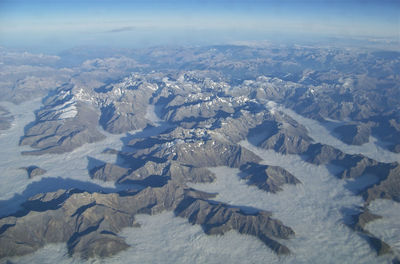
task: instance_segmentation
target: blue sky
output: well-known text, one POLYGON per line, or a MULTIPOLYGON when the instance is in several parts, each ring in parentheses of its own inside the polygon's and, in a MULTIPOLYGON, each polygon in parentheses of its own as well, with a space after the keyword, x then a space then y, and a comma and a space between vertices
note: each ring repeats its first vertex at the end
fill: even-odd
POLYGON ((27 46, 58 46, 63 47, 92 44, 117 46, 121 45, 132 46, 181 43, 199 44, 254 40, 268 40, 273 36, 299 36, 310 38, 323 35, 327 36, 389 38, 399 41, 400 23, 400 1, 378 0, 341 0, 337 1, 323 0, 253 0, 241 1, 213 0, 138 1, 116 0, 68 0, 0 0, 0 45, 20 47, 27 46))

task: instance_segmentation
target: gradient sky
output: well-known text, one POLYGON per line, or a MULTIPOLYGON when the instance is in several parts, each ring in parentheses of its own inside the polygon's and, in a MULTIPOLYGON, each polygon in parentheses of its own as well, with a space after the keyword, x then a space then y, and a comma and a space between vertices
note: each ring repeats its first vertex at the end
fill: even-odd
POLYGON ((399 42, 400 36, 400 1, 378 0, 341 0, 337 1, 325 0, 264 0, 231 1, 223 0, 185 0, 165 1, 89 0, 0 0, 0 45, 11 47, 37 46, 69 47, 80 45, 88 45, 135 46, 182 43, 195 44, 220 43, 237 41, 268 40, 273 36, 294 36, 308 38, 319 36, 384 38, 399 42))

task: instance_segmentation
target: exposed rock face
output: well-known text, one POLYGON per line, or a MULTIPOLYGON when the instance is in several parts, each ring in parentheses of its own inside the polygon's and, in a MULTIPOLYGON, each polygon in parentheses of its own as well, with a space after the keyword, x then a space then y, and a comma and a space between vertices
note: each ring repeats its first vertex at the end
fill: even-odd
POLYGON ((238 167, 248 162, 259 162, 260 158, 250 151, 237 144, 232 143, 226 140, 218 134, 211 134, 203 129, 187 129, 177 128, 177 129, 155 137, 140 139, 135 139, 127 144, 134 148, 141 148, 131 154, 125 154, 124 158, 128 160, 136 159, 149 160, 157 160, 160 162, 171 160, 197 167, 210 167, 221 166, 238 167))
POLYGON ((135 130, 140 128, 144 128, 148 123, 144 120, 138 117, 134 114, 133 105, 135 104, 131 104, 127 102, 123 104, 122 103, 118 104, 113 103, 101 109, 102 113, 100 120, 100 123, 106 131, 117 134, 122 133, 126 131, 135 130), (123 113, 119 112, 123 110, 123 113), (131 109, 126 109, 130 107, 131 109))
POLYGON ((176 159, 182 163, 191 164, 195 166, 202 167, 226 166, 233 167, 239 167, 248 162, 259 162, 260 158, 248 150, 240 146, 214 140, 211 140, 189 143, 176 146, 176 159))
POLYGON ((249 135, 251 129, 254 128, 263 122, 263 120, 269 118, 269 114, 264 112, 256 113, 256 114, 246 110, 240 110, 235 117, 228 117, 220 123, 220 127, 216 128, 214 131, 224 136, 228 140, 236 143, 246 139, 249 135))
POLYGON ((281 167, 275 166, 262 165, 253 163, 249 163, 244 165, 240 167, 240 170, 245 173, 244 179, 248 180, 248 185, 254 185, 261 189, 266 191, 275 193, 282 190, 281 186, 285 184, 297 184, 301 183, 297 178, 281 167))
POLYGON ((307 161, 311 163, 319 165, 323 164, 327 164, 333 161, 334 160, 342 159, 345 155, 344 153, 337 149, 330 146, 317 143, 318 144, 313 144, 309 146, 309 147, 305 153, 308 156, 307 161))
POLYGON ((130 246, 125 243, 124 238, 121 238, 110 232, 106 231, 102 231, 102 233, 91 233, 87 235, 83 236, 78 236, 74 237, 69 240, 68 249, 71 255, 79 256, 84 259, 98 257, 103 258, 108 257, 117 253, 124 250, 130 246))
POLYGON ((23 169, 27 171, 28 176, 30 179, 37 176, 40 176, 46 173, 47 172, 46 170, 36 166, 34 165, 32 165, 28 167, 24 167, 20 168, 23 169))
POLYGON ((14 119, 14 118, 7 109, 1 106, 0 107, 0 130, 6 130, 10 128, 11 127, 11 123, 14 119))
POLYGON ((374 220, 382 218, 381 217, 381 216, 370 213, 368 209, 365 209, 357 215, 355 215, 353 219, 354 223, 351 227, 356 231, 360 232, 363 236, 368 242, 371 247, 372 248, 376 251, 378 255, 381 255, 386 254, 391 252, 391 247, 386 243, 372 234, 367 230, 365 228, 366 224, 374 220))
POLYGON ((128 173, 129 169, 124 168, 114 164, 108 163, 106 163, 102 165, 94 168, 90 171, 91 178, 106 181, 117 181, 128 173))
POLYGON ((376 133, 380 139, 381 138, 384 141, 389 143, 390 144, 388 148, 392 151, 396 153, 400 153, 400 116, 398 115, 399 111, 398 110, 394 112, 397 114, 394 114, 391 113, 387 116, 379 117, 376 121, 377 125, 372 128, 372 131, 376 133))
POLYGON ((171 180, 178 182, 185 182, 202 183, 211 182, 215 180, 215 174, 205 168, 201 168, 195 167, 191 165, 183 164, 175 162, 171 162, 167 175, 170 175, 171 180))
MULTIPOLYGON (((304 116, 318 120, 330 119, 341 120, 352 120, 336 131, 344 142, 357 145, 368 142, 370 132, 375 136, 382 138, 391 143, 390 150, 396 152, 400 151, 400 128, 400 118, 398 108, 400 95, 397 88, 399 83, 398 77, 392 78, 375 68, 371 69, 364 62, 370 59, 360 59, 347 65, 354 64, 350 67, 338 67, 331 63, 343 55, 338 54, 331 54, 332 61, 326 57, 317 62, 311 62, 309 55, 291 55, 289 59, 285 55, 287 62, 292 61, 293 68, 279 76, 268 77, 261 74, 256 78, 251 78, 232 88, 232 94, 236 96, 245 95, 252 99, 271 100, 278 102, 304 116), (296 73, 295 66, 305 65, 312 68, 305 70, 304 68, 296 73), (354 74, 355 69, 362 69, 369 74, 354 74), (388 78, 376 78, 381 74, 388 78), (333 67, 325 67, 329 64, 333 67), (318 68, 313 68, 318 64, 318 68)), ((398 54, 390 59, 386 58, 382 60, 388 62, 392 60, 398 61, 398 54)), ((394 67, 388 66, 387 71, 393 71, 394 67)), ((372 58, 376 55, 371 52, 372 58)))
POLYGON ((195 124, 204 120, 213 118, 217 119, 221 117, 229 116, 235 112, 235 108, 239 106, 238 102, 232 97, 220 97, 210 93, 206 93, 191 93, 185 96, 179 95, 175 96, 163 109, 163 114, 162 118, 171 122, 176 122, 181 124, 182 122, 187 123, 186 127, 189 127, 189 123, 195 124))
POLYGON ((308 148, 313 140, 309 137, 306 129, 294 120, 287 116, 283 115, 274 115, 272 120, 267 120, 258 126, 251 130, 249 134, 250 138, 249 140, 257 146, 267 149, 273 149, 278 152, 285 154, 297 154, 305 152, 308 148), (257 138, 255 139, 251 138, 253 134, 257 138))
POLYGON ((59 88, 56 94, 47 98, 44 102, 44 107, 36 113, 36 119, 31 127, 29 126, 20 142, 21 145, 29 145, 36 150, 23 152, 23 154, 30 155, 38 155, 46 153, 61 153, 70 151, 86 143, 92 143, 104 139, 104 136, 97 129, 98 116, 95 109, 89 104, 79 101, 78 103, 75 99, 70 88, 59 88))
POLYGON ((85 258, 101 254, 111 255, 116 253, 127 246, 120 237, 116 235, 122 228, 134 225, 134 213, 145 213, 158 212, 165 209, 170 209, 174 202, 175 198, 183 194, 183 190, 175 191, 171 185, 167 188, 161 189, 147 189, 138 194, 132 194, 125 196, 114 194, 89 193, 74 190, 68 191, 61 190, 56 193, 41 194, 34 197, 24 204, 26 211, 22 217, 9 217, 1 219, 3 230, 4 224, 8 225, 0 236, 1 252, 0 257, 28 254, 36 250, 46 243, 67 242, 69 253, 81 256, 85 258), (102 250, 98 253, 97 249, 103 249, 108 247, 107 251, 102 250), (90 240, 89 244, 85 243, 90 240))
POLYGON ((85 89, 78 85, 73 83, 66 85, 60 87, 43 100, 44 105, 36 114, 36 119, 32 124, 28 126, 23 137, 20 142, 21 145, 28 145, 38 150, 22 152, 23 154, 38 155, 46 153, 58 153, 69 152, 86 143, 91 143, 104 139, 104 135, 99 132, 97 128, 99 122, 106 131, 113 133, 120 133, 143 128, 147 126, 149 122, 145 117, 149 99, 153 92, 157 89, 157 85, 145 83, 137 84, 138 81, 135 76, 131 76, 124 79, 119 83, 105 87, 105 91, 96 92, 90 89, 85 89))
POLYGON ((361 145, 365 143, 369 142, 369 138, 371 133, 371 125, 369 125, 361 123, 362 124, 351 124, 345 125, 338 127, 334 130, 339 136, 340 139, 344 142, 348 144, 357 145, 361 145))
POLYGON ((238 208, 233 208, 225 204, 208 201, 213 195, 193 190, 171 182, 160 188, 147 188, 137 193, 112 194, 90 193, 74 190, 60 190, 54 193, 40 194, 33 197, 23 205, 24 210, 16 215, 0 219, 0 258, 31 253, 48 243, 67 242, 69 254, 87 258, 95 256, 107 257, 124 249, 128 246, 118 234, 124 227, 135 226, 135 214, 141 213, 154 214, 166 210, 173 210, 179 216, 188 218, 190 222, 201 225, 207 234, 221 234, 232 229, 242 233, 252 235, 257 237, 278 254, 289 254, 289 249, 274 239, 286 239, 295 234, 292 229, 285 226, 279 221, 272 218, 270 213, 261 211, 250 215, 245 213, 238 208))
POLYGON ((132 183, 143 184, 147 186, 160 186, 170 180, 182 183, 189 182, 210 182, 214 180, 215 175, 205 168, 207 167, 224 166, 234 167, 238 168, 242 165, 251 162, 255 163, 260 161, 259 157, 253 153, 237 144, 230 143, 217 134, 208 134, 206 130, 202 129, 189 129, 177 128, 158 136, 145 138, 137 138, 130 141, 127 145, 136 150, 132 152, 119 153, 120 157, 130 165, 126 168, 111 164, 105 164, 99 167, 93 169, 90 173, 92 178, 121 183, 132 183))
POLYGON ((375 169, 375 174, 380 176, 382 180, 378 183, 372 186, 363 192, 363 196, 367 203, 371 202, 372 200, 379 199, 389 199, 400 203, 400 166, 397 162, 393 164, 378 167, 379 170, 376 170, 376 167, 371 169, 375 169))
POLYGON ((223 234, 231 229, 236 230, 243 234, 247 234, 256 236, 274 251, 278 254, 289 254, 290 250, 285 246, 276 241, 273 237, 284 239, 286 239, 294 235, 293 230, 285 226, 279 221, 270 218, 271 214, 266 212, 259 212, 255 214, 246 214, 238 208, 233 208, 221 203, 214 204, 200 199, 194 199, 189 197, 183 200, 178 206, 176 210, 177 215, 183 217, 188 218, 191 223, 201 225, 207 234, 223 234))
POLYGON ((305 152, 308 157, 308 161, 315 164, 333 164, 343 168, 343 170, 338 173, 337 176, 344 179, 353 178, 357 178, 366 174, 373 174, 377 176, 379 180, 377 185, 367 187, 365 190, 364 197, 368 202, 376 198, 384 198, 391 199, 395 201, 399 201, 399 194, 398 190, 400 177, 399 164, 397 163, 382 163, 366 157, 360 154, 346 154, 330 146, 319 144, 311 144, 307 152, 305 152))
POLYGON ((351 166, 342 173, 342 175, 346 175, 352 177, 357 177, 367 173, 376 175, 379 181, 373 185, 367 186, 360 192, 366 202, 360 213, 354 216, 352 228, 362 234, 362 236, 379 255, 387 254, 392 252, 390 245, 389 245, 364 228, 367 223, 380 218, 381 216, 370 213, 367 206, 372 201, 376 199, 389 199, 395 201, 400 201, 400 165, 396 163, 389 164, 385 163, 381 163, 364 158, 351 167, 351 166))
POLYGON ((344 170, 337 174, 338 177, 343 178, 356 178, 362 175, 370 170, 371 172, 380 171, 379 165, 380 163, 372 159, 366 157, 360 154, 347 154, 335 148, 330 146, 317 143, 318 144, 312 144, 309 148, 305 153, 308 156, 307 161, 317 165, 326 164, 333 164, 342 167, 344 170))
POLYGON ((280 112, 271 112, 260 106, 253 108, 253 112, 245 110, 240 110, 235 117, 229 117, 222 121, 220 128, 215 129, 215 131, 223 135, 230 141, 237 142, 246 139, 254 145, 267 149, 271 149, 284 154, 297 154, 305 152, 313 141, 308 135, 307 129, 290 117, 280 112))
POLYGON ((98 90, 96 97, 101 109, 100 123, 107 132, 114 133, 121 133, 133 130, 142 129, 146 127, 149 123, 145 116, 150 97, 158 88, 157 84, 148 83, 145 79, 141 79, 139 76, 133 75, 122 80, 121 82, 104 87, 98 90))
POLYGON ((280 101, 291 96, 297 90, 303 88, 300 84, 290 81, 283 81, 282 79, 275 77, 270 77, 259 75, 253 80, 247 80, 242 83, 241 87, 235 87, 236 89, 233 91, 243 95, 243 91, 249 94, 251 98, 267 100, 271 100, 280 101), (242 88, 242 91, 238 90, 242 88))
POLYGON ((181 183, 191 182, 198 183, 211 182, 215 179, 215 175, 205 168, 200 168, 170 160, 166 162, 159 163, 151 161, 146 161, 139 167, 135 169, 133 168, 123 168, 117 165, 108 163, 93 169, 90 173, 92 178, 99 179, 105 181, 115 181, 119 183, 135 183, 147 186, 162 186, 169 180, 181 183))

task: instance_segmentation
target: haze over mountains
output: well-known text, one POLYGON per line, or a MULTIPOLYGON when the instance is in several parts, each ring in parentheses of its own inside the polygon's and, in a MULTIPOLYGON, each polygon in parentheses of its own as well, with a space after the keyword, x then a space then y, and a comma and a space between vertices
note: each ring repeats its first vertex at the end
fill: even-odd
POLYGON ((287 45, 220 45, 199 47, 162 47, 142 49, 72 49, 55 56, 21 53, 2 48, 1 55, 0 109, 2 186, 0 190, 0 261, 21 263, 38 262, 51 251, 59 262, 81 262, 101 258, 108 262, 127 263, 132 259, 143 261, 215 263, 232 258, 232 262, 308 262, 397 263, 400 254, 398 216, 395 212, 400 198, 400 89, 400 52, 388 50, 287 45))

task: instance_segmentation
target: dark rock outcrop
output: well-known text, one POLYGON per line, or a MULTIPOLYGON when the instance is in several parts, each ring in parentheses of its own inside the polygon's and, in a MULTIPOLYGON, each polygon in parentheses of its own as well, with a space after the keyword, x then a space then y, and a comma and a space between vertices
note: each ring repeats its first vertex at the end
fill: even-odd
POLYGON ((100 125, 108 132, 117 134, 145 128, 151 122, 145 118, 150 99, 153 93, 158 89, 158 85, 155 83, 150 83, 142 76, 134 74, 116 83, 114 83, 102 88, 101 92, 96 94, 96 98, 99 103, 101 113, 99 121, 100 125))
POLYGON ((109 163, 104 163, 106 164, 101 165, 90 170, 90 175, 92 179, 97 179, 105 181, 112 181, 116 182, 117 181, 128 173, 129 169, 121 167, 117 165, 109 163))
POLYGON ((258 212, 254 214, 247 214, 240 210, 240 208, 230 207, 227 205, 220 203, 211 203, 204 200, 190 198, 183 199, 175 211, 178 216, 188 218, 191 223, 201 225, 207 234, 223 234, 230 230, 237 230, 239 233, 252 235, 256 236, 274 251, 278 254, 289 254, 291 250, 274 239, 274 237, 283 239, 287 239, 294 235, 293 230, 285 226, 279 221, 272 219, 270 213, 266 212, 258 212))
POLYGON ((156 137, 141 138, 130 141, 127 145, 138 149, 133 152, 122 154, 122 158, 128 160, 151 160, 159 163, 173 160, 182 164, 186 164, 195 167, 204 167, 227 166, 237 168, 248 162, 258 162, 261 160, 257 155, 235 143, 230 142, 217 133, 209 132, 204 129, 189 129, 177 128, 172 131, 169 131, 156 137))
POLYGON ((276 239, 287 239, 294 235, 293 230, 271 217, 271 213, 260 211, 253 214, 248 214, 238 208, 221 203, 207 200, 215 195, 194 190, 172 182, 170 182, 162 187, 156 188, 149 187, 138 192, 121 194, 117 193, 104 194, 100 193, 90 193, 77 190, 60 190, 56 192, 36 195, 23 204, 24 210, 15 215, 0 219, 0 258, 22 255, 33 252, 48 243, 55 243, 66 242, 69 254, 86 258, 98 256, 105 257, 115 254, 129 246, 118 235, 122 228, 137 226, 134 215, 140 213, 155 214, 165 210, 174 211, 177 216, 188 218, 191 223, 201 225, 207 234, 222 234, 233 229, 241 233, 255 236, 278 254, 288 254, 290 250, 276 239))
POLYGON ((258 134, 259 138, 258 142, 253 142, 258 146, 262 148, 268 149, 272 149, 280 153, 287 154, 297 154, 305 152, 308 148, 313 140, 308 136, 308 132, 303 126, 299 124, 294 120, 286 116, 279 118, 279 117, 274 120, 264 122, 259 126, 250 131, 250 135, 253 134, 258 134))
POLYGON ((135 183, 147 186, 148 185, 152 186, 157 185, 161 186, 170 180, 180 183, 192 182, 197 183, 211 182, 215 179, 215 175, 205 168, 196 167, 171 160, 171 161, 158 163, 153 161, 146 161, 139 167, 135 169, 133 168, 124 168, 114 164, 107 163, 91 170, 90 172, 91 178, 98 179, 105 181, 114 181, 121 184, 128 183, 135 183))
POLYGON ((36 112, 36 119, 32 124, 27 126, 24 136, 20 139, 20 145, 29 145, 36 150, 21 152, 25 155, 39 155, 47 153, 51 153, 55 154, 60 153, 69 152, 86 143, 90 143, 102 140, 106 137, 97 130, 98 115, 92 105, 81 101, 77 102, 70 87, 63 87, 58 89, 56 94, 48 97, 44 101, 44 107, 36 112))
POLYGON ((389 165, 388 164, 374 167, 370 170, 376 169, 375 170, 376 175, 380 176, 380 181, 376 184, 370 187, 363 192, 363 196, 367 203, 368 203, 376 199, 389 199, 400 203, 400 166, 397 162, 389 165))
POLYGON ((351 226, 354 230, 361 233, 362 237, 364 237, 367 241, 371 247, 371 248, 375 250, 378 255, 381 255, 386 254, 391 252, 391 246, 386 243, 372 234, 367 230, 365 228, 366 224, 374 220, 382 218, 381 217, 381 216, 373 214, 367 209, 363 209, 360 213, 354 216, 353 223, 351 226))
POLYGON ((32 177, 40 176, 46 173, 47 172, 46 170, 34 165, 30 165, 32 166, 24 167, 20 168, 26 170, 29 179, 34 178, 32 177))
POLYGON ((254 163, 250 163, 241 166, 240 169, 244 174, 243 178, 247 180, 249 185, 254 185, 261 189, 266 191, 275 193, 282 190, 282 186, 285 184, 297 184, 301 183, 297 178, 283 168, 276 166, 262 165, 254 163))
POLYGON ((348 144, 355 145, 361 145, 365 143, 369 142, 369 138, 371 133, 371 125, 367 125, 367 124, 362 123, 360 124, 349 124, 338 127, 334 129, 334 132, 338 134, 340 139, 344 142, 348 144))
POLYGON ((11 126, 11 124, 14 119, 14 118, 9 111, 5 108, 1 106, 0 107, 0 130, 6 130, 10 128, 11 126))

